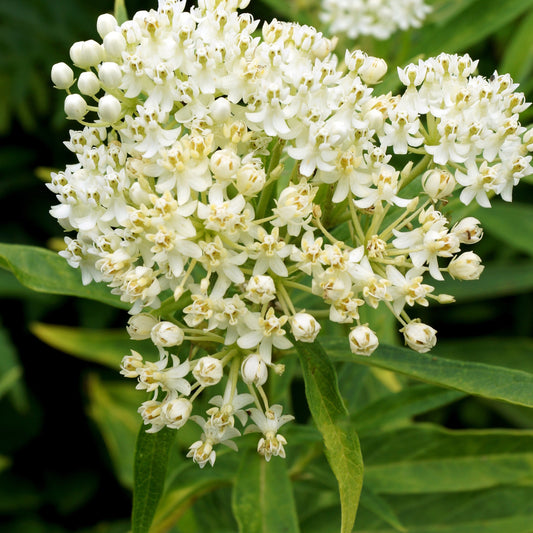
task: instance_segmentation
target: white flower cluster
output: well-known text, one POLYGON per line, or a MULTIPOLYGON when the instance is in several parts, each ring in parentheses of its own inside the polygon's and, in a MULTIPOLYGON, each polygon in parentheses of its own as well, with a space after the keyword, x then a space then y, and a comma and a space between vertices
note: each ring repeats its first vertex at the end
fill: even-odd
POLYGON ((427 15, 431 11, 431 7, 422 0, 321 0, 320 20, 329 26, 329 31, 333 34, 344 34, 353 40, 363 35, 368 35, 381 40, 386 39, 399 30, 406 30, 413 27, 420 27, 427 15))
POLYGON ((275 360, 293 346, 286 333, 298 341, 312 343, 327 320, 347 326, 347 344, 355 354, 370 355, 380 343, 374 331, 359 318, 361 306, 388 308, 398 319, 406 344, 418 352, 428 352, 436 343, 435 330, 406 314, 406 307, 454 300, 450 295, 436 295, 424 278, 442 279, 443 271, 458 279, 478 279, 483 267, 477 254, 461 249, 482 239, 482 230, 473 216, 451 223, 444 210, 452 196, 486 205, 495 193, 510 201, 512 187, 530 171, 532 134, 519 125, 518 113, 527 106, 508 76, 472 77, 476 65, 467 57, 443 55, 398 72, 407 89, 402 96, 373 96, 371 85, 377 83, 386 71, 386 62, 357 51, 346 54, 343 69, 331 52, 334 44, 311 27, 275 21, 262 26, 262 37, 255 36, 259 21, 237 11, 247 0, 204 0, 187 12, 184 0, 160 0, 158 10, 142 11, 119 26, 111 14, 99 17, 97 27, 103 42, 77 42, 71 48, 71 61, 81 70, 74 93, 74 71, 62 62, 51 69, 55 87, 66 90, 65 113, 84 127, 72 131, 67 146, 79 160, 53 176, 49 187, 60 201, 51 211, 65 229, 77 232, 60 254, 81 271, 84 283, 103 281, 131 307, 128 331, 132 339, 150 339, 159 351, 159 361, 148 361, 135 350, 123 359, 122 374, 138 381, 138 388, 154 394, 139 410, 152 433, 164 427, 179 428, 190 418, 202 428, 201 438, 190 447, 189 456, 201 466, 215 461, 215 444, 235 447, 235 417, 249 431, 262 432, 257 449, 267 460, 274 455, 284 456, 286 440, 277 430, 292 417, 268 401, 264 386, 271 372, 282 374, 285 367, 275 360), (213 395, 205 418, 191 414, 196 396, 225 379, 224 395, 213 395), (412 159, 398 170, 397 155, 412 159), (248 391, 238 393, 238 380, 248 391))

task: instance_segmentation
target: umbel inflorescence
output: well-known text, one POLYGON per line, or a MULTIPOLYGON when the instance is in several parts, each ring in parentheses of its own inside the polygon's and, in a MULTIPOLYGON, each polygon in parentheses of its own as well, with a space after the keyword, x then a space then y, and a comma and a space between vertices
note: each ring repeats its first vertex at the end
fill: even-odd
POLYGON ((412 28, 420 27, 426 17, 431 11, 431 7, 422 0, 320 0, 320 19, 328 26, 331 33, 336 35, 344 34, 353 40, 361 36, 369 36, 381 40, 389 38, 395 32, 412 28))
POLYGON ((447 274, 462 280, 477 279, 483 268, 479 257, 468 248, 483 236, 477 219, 470 217, 452 223, 443 210, 457 202, 488 205, 495 194, 507 201, 520 178, 530 173, 532 134, 520 125, 517 114, 528 106, 508 75, 475 76, 476 63, 467 56, 442 55, 399 70, 404 94, 375 96, 371 87, 385 75, 386 62, 358 51, 346 52, 342 64, 332 52, 335 44, 310 27, 275 20, 265 24, 257 37, 258 21, 236 9, 246 7, 246 0, 199 0, 199 6, 185 12, 185 1, 161 0, 157 11, 143 11, 119 26, 112 15, 101 15, 96 26, 103 42, 75 42, 69 54, 79 72, 75 91, 73 70, 63 62, 52 67, 52 80, 57 88, 66 90, 65 112, 83 127, 72 131, 67 146, 79 160, 53 176, 49 187, 60 201, 51 211, 65 229, 76 233, 60 254, 81 270, 84 282, 104 282, 131 307, 128 331, 132 339, 150 339, 158 349, 159 360, 148 360, 135 350, 124 358, 121 372, 153 396, 138 409, 150 431, 182 427, 190 418, 202 428, 201 438, 190 447, 189 456, 201 466, 215 461, 215 444, 236 448, 233 440, 243 429, 261 432, 257 450, 267 458, 285 453, 280 427, 292 418, 278 405, 270 405, 264 387, 270 373, 283 373, 278 357, 292 347, 287 332, 297 341, 311 343, 329 322, 346 325, 346 344, 355 354, 370 355, 378 345, 377 335, 358 315, 363 306, 393 312, 407 345, 418 352, 428 352, 436 343, 435 330, 410 316, 412 306, 453 300, 452 296, 436 294, 431 282, 447 274), (197 395, 224 380, 223 394, 213 396, 205 416, 191 415, 197 395))

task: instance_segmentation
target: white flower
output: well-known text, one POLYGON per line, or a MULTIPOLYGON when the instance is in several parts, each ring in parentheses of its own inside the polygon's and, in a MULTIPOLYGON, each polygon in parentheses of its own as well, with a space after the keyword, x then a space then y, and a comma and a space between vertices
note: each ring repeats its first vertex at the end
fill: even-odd
POLYGON ((131 349, 131 354, 123 357, 121 364, 121 369, 120 373, 128 378, 135 378, 139 376, 139 372, 144 366, 144 362, 142 356, 137 352, 131 349))
POLYGON ((348 337, 351 351, 356 354, 361 355, 369 356, 375 351, 379 344, 376 334, 366 325, 360 325, 351 330, 348 337))
POLYGON ((186 398, 175 398, 164 401, 161 407, 161 415, 165 420, 167 427, 178 429, 185 425, 192 411, 193 404, 186 398))
POLYGON ((296 340, 309 343, 313 343, 321 328, 320 325, 314 317, 308 313, 300 312, 292 316, 290 320, 292 334, 293 334, 296 340))
POLYGON ((478 280, 485 267, 481 264, 481 258, 473 252, 468 251, 452 259, 448 266, 448 271, 453 278, 463 280, 478 280))
POLYGON ((141 313, 130 317, 128 321, 127 332, 132 340, 141 340, 150 338, 152 329, 159 321, 154 316, 147 313, 141 313))
POLYGON ((56 88, 65 90, 70 88, 74 82, 74 74, 71 68, 65 63, 61 62, 53 65, 51 72, 51 78, 53 83, 56 88))
POLYGON ((169 321, 162 321, 154 325, 150 333, 151 339, 154 344, 159 347, 169 347, 181 345, 184 339, 184 332, 180 327, 169 321))
POLYGON ((249 354, 243 361, 241 365, 241 375, 244 382, 248 384, 254 384, 257 386, 261 386, 268 380, 268 369, 266 364, 259 354, 249 354))
POLYGON ((210 356, 204 356, 197 361, 192 372, 195 378, 201 386, 205 387, 215 385, 222 379, 223 373, 223 367, 220 360, 210 356))
POLYGON ((405 343, 412 349, 420 353, 425 353, 431 350, 436 345, 436 330, 433 328, 416 320, 414 320, 406 325, 400 331, 404 334, 405 343))

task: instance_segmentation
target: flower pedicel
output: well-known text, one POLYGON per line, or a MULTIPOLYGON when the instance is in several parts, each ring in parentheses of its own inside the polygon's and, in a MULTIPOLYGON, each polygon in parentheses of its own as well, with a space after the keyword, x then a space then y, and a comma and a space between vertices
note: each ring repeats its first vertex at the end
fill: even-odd
POLYGON ((262 37, 254 36, 260 22, 236 9, 246 7, 246 0, 202 0, 188 12, 183 1, 161 0, 157 11, 142 11, 119 26, 112 15, 101 15, 96 26, 103 42, 76 42, 69 53, 79 75, 63 62, 52 67, 53 85, 66 91, 65 113, 82 127, 71 131, 67 145, 78 161, 53 176, 49 187, 60 201, 50 211, 67 231, 74 231, 61 255, 82 273, 83 283, 104 282, 131 307, 128 331, 132 339, 150 339, 158 349, 159 361, 148 361, 136 351, 123 358, 122 373, 154 396, 138 409, 151 433, 164 427, 181 428, 190 417, 203 431, 187 454, 202 467, 215 462, 218 443, 237 449, 233 441, 243 430, 261 432, 257 450, 267 458, 285 454, 286 439, 278 431, 290 418, 279 405, 270 405, 263 387, 271 372, 282 373, 285 367, 275 359, 292 345, 287 332, 300 342, 312 343, 329 321, 347 325, 346 346, 356 354, 371 355, 380 342, 374 331, 358 317, 362 306, 386 308, 397 318, 407 346, 422 353, 431 349, 436 341, 435 330, 410 316, 410 308, 434 300, 445 303, 454 298, 436 294, 431 282, 447 273, 458 279, 476 279, 483 269, 479 257, 467 248, 483 236, 478 220, 470 216, 452 225, 444 210, 452 196, 467 204, 473 201, 488 207, 494 194, 510 201, 513 187, 530 172, 532 133, 521 126, 517 115, 528 106, 509 76, 495 74, 490 80, 474 75, 477 64, 468 57, 443 54, 398 71, 406 91, 400 96, 374 96, 371 86, 386 72, 385 62, 358 51, 346 52, 342 69, 333 53, 334 43, 312 28, 275 20, 262 26, 262 37), (206 416, 191 415, 196 397, 224 379, 225 394, 212 396, 206 416), (294 297, 303 295, 313 307, 302 308, 294 297))

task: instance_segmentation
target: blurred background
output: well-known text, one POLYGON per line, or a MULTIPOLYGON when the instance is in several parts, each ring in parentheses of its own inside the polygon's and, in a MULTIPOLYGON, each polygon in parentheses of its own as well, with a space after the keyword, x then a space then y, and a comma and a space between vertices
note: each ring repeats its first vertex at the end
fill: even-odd
MULTIPOLYGON (((91 344, 70 350, 70 355, 47 344, 47 324, 88 328, 123 328, 127 318, 126 312, 96 302, 32 292, 19 284, 10 272, 0 269, 0 514, 0 530, 7 533, 100 532, 127 531, 130 502, 132 439, 125 440, 119 431, 135 434, 140 424, 133 411, 113 412, 114 394, 123 396, 122 379, 112 364, 98 364, 91 355, 91 344)), ((50 169, 61 169, 74 158, 61 142, 68 137, 69 124, 63 114, 63 92, 54 90, 49 79, 50 66, 59 61, 69 62, 68 51, 73 41, 97 39, 96 16, 113 10, 112 0, 0 0, 0 231, 0 242, 56 248, 64 233, 48 212, 55 199, 44 185, 50 169)), ((425 310, 421 318, 439 331, 439 354, 452 357, 468 351, 473 359, 533 370, 533 238, 532 180, 528 178, 515 190, 516 210, 511 213, 503 206, 488 213, 468 210, 485 224, 487 234, 476 250, 488 266, 482 280, 460 288, 457 304, 425 310), (476 338, 482 349, 471 353, 471 338, 476 338)), ((531 102, 533 98, 533 12, 529 2, 513 2, 522 8, 503 14, 496 11, 486 20, 472 19, 482 5, 498 3, 472 0, 436 1, 426 29, 412 31, 380 42, 365 38, 358 43, 368 52, 388 59, 391 72, 419 54, 432 55, 440 51, 465 52, 480 60, 479 72, 489 77, 495 69, 511 72, 531 102)), ((527 410, 468 398, 425 417, 451 428, 533 427, 533 417, 527 410)), ((249 10, 262 19, 287 16, 287 2, 280 0, 252 0, 249 10)), ((292 17, 303 22, 316 22, 317 5, 303 0, 288 2, 292 17)), ((128 13, 157 6, 156 0, 127 0, 128 13)), ((295 406, 301 405, 302 384, 292 386, 295 406)), ((379 91, 395 89, 393 78, 387 78, 379 91)), ((528 124, 533 115, 528 109, 521 123, 528 124)), ((441 291, 456 294, 456 288, 444 287, 441 291)))

